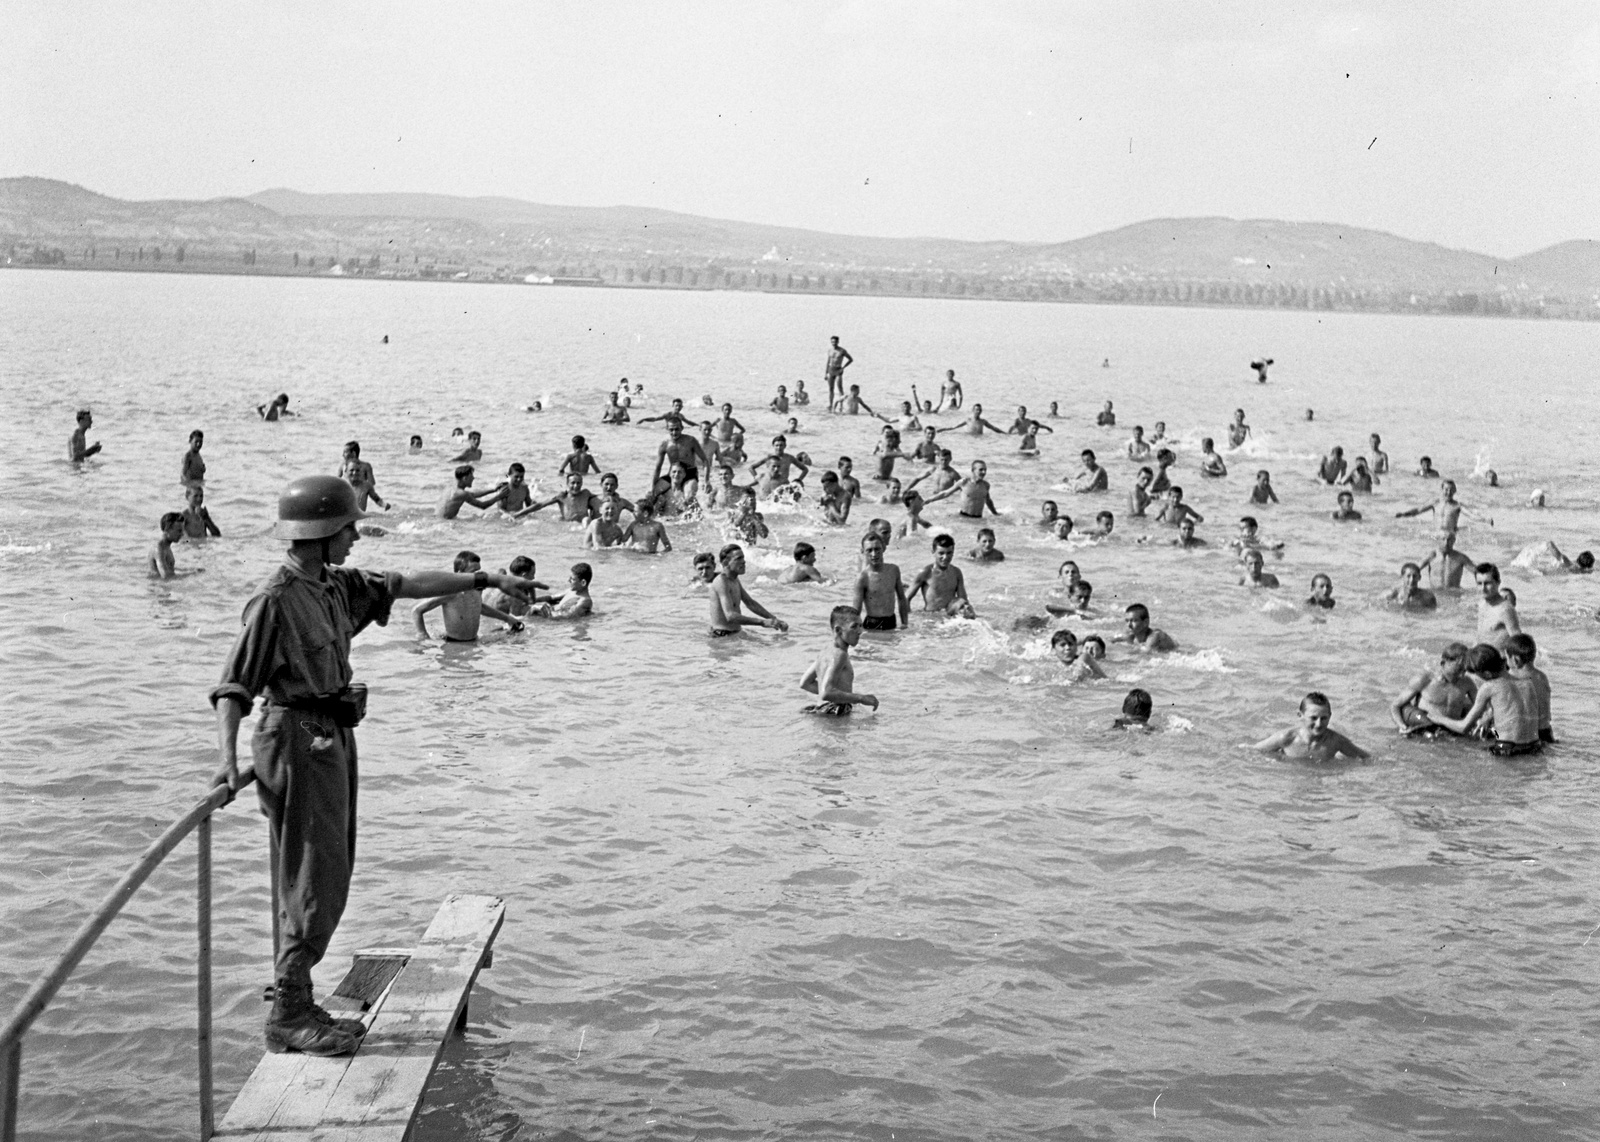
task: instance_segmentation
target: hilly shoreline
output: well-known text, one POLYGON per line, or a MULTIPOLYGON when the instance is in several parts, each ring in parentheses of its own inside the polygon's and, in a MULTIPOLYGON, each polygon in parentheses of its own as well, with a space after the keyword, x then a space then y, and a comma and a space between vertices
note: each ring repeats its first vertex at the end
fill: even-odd
POLYGON ((1338 224, 1204 218, 1152 220, 1065 242, 1045 243, 853 236, 699 217, 650 208, 549 206, 512 199, 392 193, 316 195, 276 188, 242 199, 123 201, 55 179, 0 178, 0 248, 4 266, 369 277, 647 288, 726 289, 1031 300, 1600 318, 1600 241, 1578 239, 1508 260, 1338 224))

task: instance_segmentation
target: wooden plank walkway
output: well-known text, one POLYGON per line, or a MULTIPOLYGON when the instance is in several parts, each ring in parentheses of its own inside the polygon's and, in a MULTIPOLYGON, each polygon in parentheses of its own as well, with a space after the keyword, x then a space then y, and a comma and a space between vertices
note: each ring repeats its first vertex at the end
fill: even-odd
POLYGON ((356 954, 351 968, 325 1006, 343 1017, 360 1017, 370 1026, 356 1054, 340 1058, 316 1058, 294 1053, 265 1054, 213 1137, 268 1142, 401 1142, 407 1136, 449 1034, 464 1018, 467 999, 480 968, 490 966, 493 942, 504 920, 504 903, 496 896, 456 895, 447 898, 414 949, 373 949, 356 954))

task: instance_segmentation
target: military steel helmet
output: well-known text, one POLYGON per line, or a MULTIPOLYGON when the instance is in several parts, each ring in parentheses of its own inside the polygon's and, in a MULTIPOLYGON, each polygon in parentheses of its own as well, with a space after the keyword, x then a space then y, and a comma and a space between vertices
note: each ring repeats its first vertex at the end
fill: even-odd
POLYGON ((290 483, 279 496, 277 535, 286 539, 323 539, 335 535, 346 525, 364 518, 370 513, 359 511, 355 489, 341 477, 327 475, 302 476, 290 483))

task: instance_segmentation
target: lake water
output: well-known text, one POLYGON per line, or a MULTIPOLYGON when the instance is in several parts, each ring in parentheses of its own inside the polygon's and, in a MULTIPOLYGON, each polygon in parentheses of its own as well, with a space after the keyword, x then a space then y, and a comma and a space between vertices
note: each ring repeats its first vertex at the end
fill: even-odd
MULTIPOLYGON (((278 488, 297 473, 337 470, 343 441, 358 437, 395 509, 351 559, 365 568, 443 568, 465 547, 496 568, 526 552, 553 585, 582 557, 596 566, 594 618, 465 647, 417 643, 405 609, 358 640, 353 659, 373 698, 362 736, 361 848, 351 904, 319 985, 354 948, 413 940, 452 890, 501 894, 509 918, 428 1101, 420 1139, 1594 1138, 1600 913, 1596 898, 1596 586, 1590 578, 1506 572, 1553 684, 1558 747, 1524 764, 1395 737, 1386 704, 1450 640, 1474 641, 1473 597, 1444 596, 1437 614, 1398 616, 1375 603, 1403 560, 1427 553, 1432 518, 1393 519, 1435 489, 1409 472, 1426 452, 1481 515, 1459 546, 1505 565, 1524 544, 1551 538, 1570 554, 1593 543, 1600 325, 1350 315, 80 273, 0 274, 0 730, 3 734, 0 1001, 7 1009, 136 854, 204 790, 216 754, 209 691, 248 597, 282 551, 269 534, 278 488), (774 509, 746 583, 792 630, 708 643, 704 599, 688 590, 689 556, 725 542, 711 524, 671 524, 672 556, 582 552, 576 530, 550 517, 432 519, 457 424, 484 432, 480 485, 518 459, 547 488, 571 435, 583 432, 626 496, 644 488, 659 427, 600 427, 601 397, 623 374, 646 385, 646 410, 705 393, 733 402, 757 453, 781 420, 764 409, 778 382, 818 389, 829 333, 857 356, 849 376, 880 407, 955 370, 992 421, 1061 401, 1042 459, 1018 458, 1015 437, 947 435, 959 468, 988 459, 1005 564, 966 569, 978 617, 863 638, 857 679, 883 706, 842 721, 807 718, 797 684, 847 589, 870 504, 834 531, 812 509, 774 509), (1118 513, 1117 539, 1069 548, 1092 583, 1108 635, 1128 602, 1144 601, 1181 649, 1149 660, 1112 647, 1106 682, 1072 686, 1021 617, 1042 612, 1064 546, 1032 524, 1047 495, 1086 522, 1101 505, 1118 513), (1162 420, 1184 444, 1176 471, 1213 547, 1184 552, 1125 518, 1127 425, 1162 420), (225 538, 177 549, 188 579, 150 583, 143 566, 161 512, 182 507, 178 463, 191 428, 205 430, 209 504, 225 538), (1338 727, 1375 753, 1369 764, 1318 767, 1263 758, 1239 746, 1288 723, 1307 689, 1329 693, 1338 727), (1257 467, 1270 468, 1282 504, 1254 512, 1284 549, 1279 593, 1243 591, 1226 548, 1257 467), (1357 454, 1376 430, 1395 463, 1357 526, 1330 523, 1333 495, 1310 474, 1331 444, 1357 454), (1255 431, 1226 480, 1200 483, 1196 444, 1243 406, 1255 431), (1087 446, 1109 461, 1113 492, 1104 504, 1057 489, 1087 446), (105 452, 79 469, 61 459, 75 407, 92 406, 105 452), (1107 729, 1131 685, 1154 694, 1158 732, 1133 738, 1107 729), (840 585, 790 587, 772 581, 803 537, 840 585), (1339 605, 1324 618, 1298 607, 1315 572, 1331 574, 1339 605), (300 417, 264 425, 253 406, 283 389, 300 417), (1261 353, 1278 361, 1265 387, 1246 368, 1261 353), (1103 400, 1115 400, 1119 428, 1092 426, 1103 400), (1466 478, 1490 465, 1502 488, 1466 478)), ((184 1138, 194 1133, 192 841, 137 896, 26 1041, 25 1135, 58 1140, 184 1138)), ((225 1108, 258 1059, 270 957, 263 830, 250 793, 217 819, 218 1108, 225 1108)), ((876 423, 810 408, 793 446, 829 463, 848 450, 866 484, 876 423)), ((946 500, 928 513, 969 548, 974 530, 946 500)), ((928 560, 926 540, 889 549, 908 575, 928 560)))

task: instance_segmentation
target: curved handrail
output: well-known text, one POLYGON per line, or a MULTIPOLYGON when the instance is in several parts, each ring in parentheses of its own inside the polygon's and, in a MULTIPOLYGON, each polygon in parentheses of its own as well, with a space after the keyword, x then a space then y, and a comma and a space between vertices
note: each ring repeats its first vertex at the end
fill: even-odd
MULTIPOLYGON (((219 784, 147 848, 139 860, 114 887, 99 907, 82 924, 68 947, 49 970, 40 976, 18 1004, 0 1032, 0 1053, 19 1041, 126 903, 167 855, 204 819, 230 802, 235 795, 219 784)), ((240 790, 256 779, 252 769, 247 768, 240 774, 240 790)))

